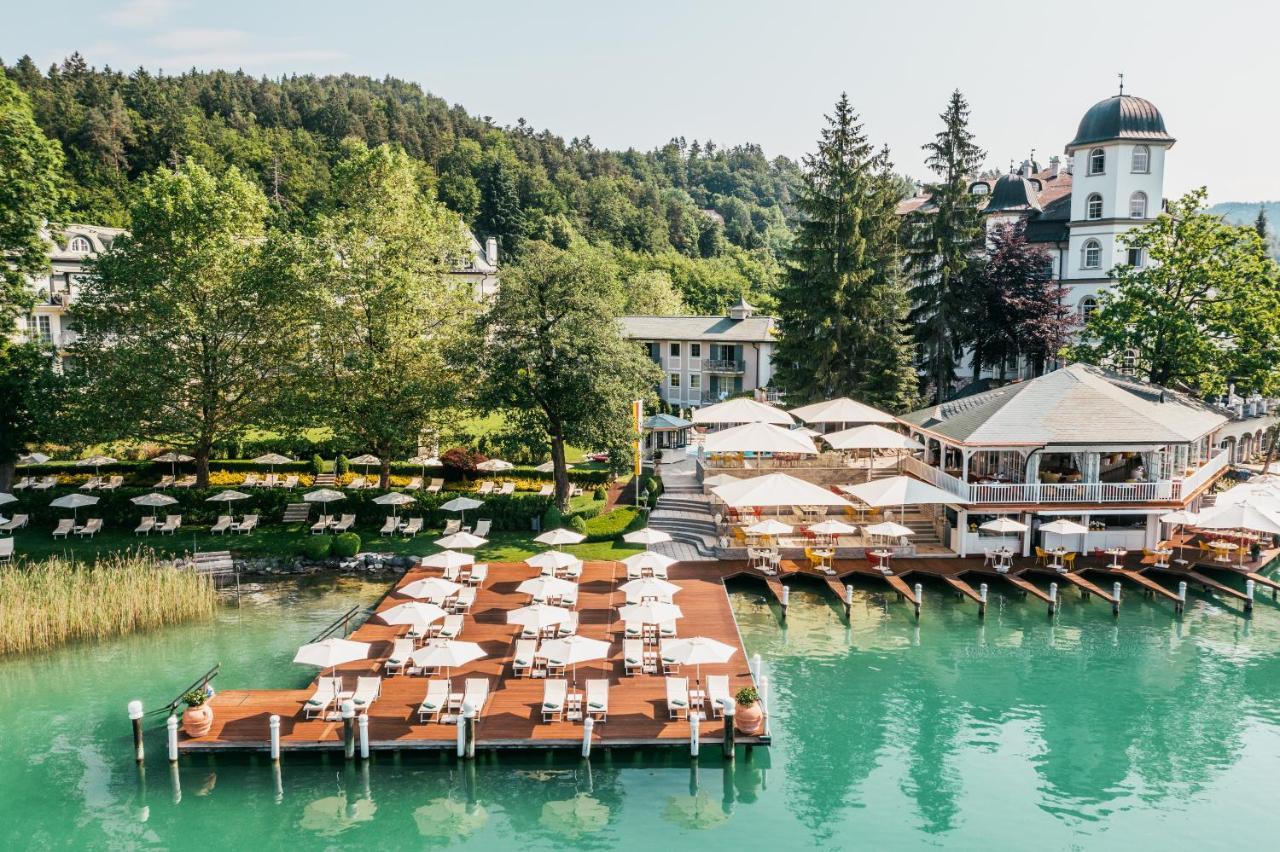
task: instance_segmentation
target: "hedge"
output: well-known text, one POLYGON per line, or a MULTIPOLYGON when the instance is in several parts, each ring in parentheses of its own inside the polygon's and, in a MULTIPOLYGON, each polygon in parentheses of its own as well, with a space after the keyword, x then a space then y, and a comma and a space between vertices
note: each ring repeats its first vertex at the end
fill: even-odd
POLYGON ((619 507, 607 513, 599 515, 587 521, 585 527, 588 542, 600 542, 613 540, 626 533, 643 527, 647 520, 647 513, 634 507, 619 507))

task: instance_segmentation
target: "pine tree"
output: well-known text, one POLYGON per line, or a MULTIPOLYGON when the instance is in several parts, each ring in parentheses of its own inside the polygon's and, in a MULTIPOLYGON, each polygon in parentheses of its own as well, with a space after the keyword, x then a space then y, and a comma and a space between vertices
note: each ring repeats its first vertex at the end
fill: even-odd
POLYGON ((932 202, 909 217, 906 223, 907 272, 911 279, 912 319, 921 356, 922 386, 936 403, 947 397, 966 338, 965 308, 977 269, 975 261, 983 248, 984 230, 981 214, 968 187, 969 178, 977 173, 985 154, 975 143, 968 129, 969 106, 960 91, 956 89, 941 117, 945 126, 924 149, 929 153, 926 163, 936 176, 936 181, 927 187, 932 202))
POLYGON ((805 171, 795 205, 800 214, 785 279, 779 294, 780 337, 775 358, 779 380, 794 402, 850 395, 891 410, 905 410, 914 402, 915 385, 910 338, 904 327, 908 307, 897 242, 897 189, 886 151, 875 152, 846 96, 842 95, 821 134, 817 152, 804 158, 805 171))
POLYGON ((1254 225, 1255 230, 1263 241, 1265 245, 1270 245, 1269 226, 1265 205, 1260 205, 1259 210, 1254 225))

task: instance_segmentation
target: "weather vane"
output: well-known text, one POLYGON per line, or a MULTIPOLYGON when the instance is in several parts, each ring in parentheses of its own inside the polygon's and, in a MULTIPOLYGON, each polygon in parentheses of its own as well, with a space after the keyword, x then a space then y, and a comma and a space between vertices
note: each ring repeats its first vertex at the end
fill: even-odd
POLYGON ((1118 73, 1119 83, 1119 94, 1123 97, 1124 91, 1124 72, 1118 73))

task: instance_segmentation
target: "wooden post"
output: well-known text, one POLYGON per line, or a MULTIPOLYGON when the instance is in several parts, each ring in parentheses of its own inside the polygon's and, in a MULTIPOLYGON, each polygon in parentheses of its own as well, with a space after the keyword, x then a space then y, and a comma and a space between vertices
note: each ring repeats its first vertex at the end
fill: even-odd
POLYGON ((1113 615, 1119 616, 1121 597, 1122 592, 1121 583, 1117 581, 1113 583, 1112 593, 1113 601, 1112 605, 1113 615))
POLYGON ((988 587, 986 583, 981 583, 979 587, 979 594, 980 600, 978 612, 980 619, 984 618, 988 600, 988 587))
POLYGON ((915 615, 918 622, 920 618, 922 606, 922 596, 923 588, 921 583, 916 583, 914 586, 914 595, 915 599, 914 603, 915 615))
POLYGON ((269 718, 270 756, 272 761, 278 763, 280 759, 280 719, 279 715, 272 714, 269 718))
POLYGON ((733 761, 735 754, 735 736, 734 721, 736 705, 736 701, 730 700, 723 712, 723 745, 724 757, 726 761, 733 761))
POLYGON ((844 603, 844 607, 846 619, 851 619, 851 613, 853 594, 853 588, 851 584, 846 584, 844 588, 845 594, 844 603))
POLYGON ((354 759, 355 751, 355 714, 354 703, 349 699, 343 701, 340 708, 343 727, 344 755, 347 760, 354 759))
POLYGON ((274 791, 274 800, 276 804, 281 804, 284 798, 282 778, 281 766, 278 760, 272 763, 272 768, 274 791))
POLYGON ((689 717, 690 729, 690 752, 691 758, 695 759, 699 756, 700 744, 700 726, 701 714, 697 712, 692 712, 689 717))
POLYGON ((588 714, 583 723, 583 734, 581 750, 581 756, 584 758, 589 758, 591 754, 593 730, 595 722, 594 718, 588 714))
POLYGON ((128 712, 132 727, 136 764, 141 767, 144 763, 144 744, 142 722, 144 715, 143 703, 139 700, 129 701, 128 712))
POLYGON ((789 587, 784 585, 782 589, 781 608, 782 616, 782 620, 785 621, 787 616, 787 612, 789 604, 789 587))
POLYGON ((1058 586, 1056 582, 1051 582, 1049 588, 1049 596, 1048 613, 1051 617, 1056 612, 1058 601, 1058 586))
POLYGON ((369 732, 368 729, 369 721, 367 713, 361 714, 357 719, 359 738, 359 744, 360 758, 365 761, 369 760, 370 754, 369 732))
POLYGON ((463 717, 462 721, 465 728, 466 745, 465 754, 465 759, 474 759, 476 746, 476 737, 475 733, 477 717, 477 710, 473 704, 465 702, 462 712, 463 717))

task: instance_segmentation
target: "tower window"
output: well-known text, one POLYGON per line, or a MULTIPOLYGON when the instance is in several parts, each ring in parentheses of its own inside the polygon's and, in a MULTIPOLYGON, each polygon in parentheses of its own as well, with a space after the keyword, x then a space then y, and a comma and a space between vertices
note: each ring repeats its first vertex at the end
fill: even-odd
POLYGON ((1098 269, 1101 265, 1101 245, 1099 241, 1094 239, 1090 239, 1083 244, 1082 251, 1082 268, 1087 269, 1098 269))
POLYGON ((1144 267, 1145 256, 1143 248, 1130 247, 1127 251, 1127 262, 1129 266, 1136 267, 1144 267))
POLYGON ((1134 173, 1149 173, 1150 169, 1150 151, 1147 145, 1138 145, 1133 148, 1131 170, 1134 173))
POLYGON ((974 195, 983 196, 989 194, 990 190, 989 186, 986 183, 978 182, 971 185, 970 190, 971 194, 974 195))
POLYGON ((1106 156, 1104 149, 1098 148, 1090 152, 1089 159, 1089 166, 1088 173, 1091 175, 1099 175, 1104 173, 1106 156))
POLYGON ((86 237, 80 236, 75 236, 70 240, 68 248, 70 252, 83 253, 88 253, 92 251, 92 246, 90 242, 86 237))
POLYGON ((1086 203, 1086 219, 1093 220, 1101 219, 1103 215, 1103 201, 1100 194, 1095 193, 1088 196, 1086 203))
POLYGON ((1130 200, 1130 208, 1129 212, 1130 218, 1138 219, 1142 219, 1146 218, 1147 212, 1147 195, 1143 192, 1139 191, 1132 194, 1130 200))
POLYGON ((1086 296, 1079 302, 1079 312, 1082 319, 1087 322, 1090 316, 1098 310, 1098 303, 1096 298, 1092 296, 1086 296))

